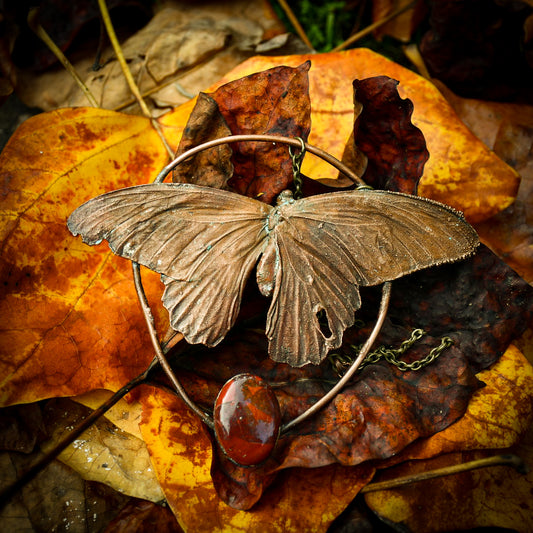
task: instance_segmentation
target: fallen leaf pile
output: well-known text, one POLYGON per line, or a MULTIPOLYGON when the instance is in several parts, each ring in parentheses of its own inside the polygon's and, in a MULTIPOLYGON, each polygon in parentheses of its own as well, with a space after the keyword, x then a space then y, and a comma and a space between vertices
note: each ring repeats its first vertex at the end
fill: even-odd
MULTIPOLYGON (((222 453, 210 433, 159 374, 133 391, 116 410, 78 439, 59 458, 82 476, 83 480, 57 462, 19 493, 3 514, 13 528, 50 528, 52 523, 77 521, 84 512, 94 530, 108 524, 109 531, 134 529, 143 520, 157 524, 160 531, 326 531, 379 470, 384 478, 454 462, 488 450, 518 450, 531 459, 529 440, 521 442, 533 419, 533 368, 512 342, 524 333, 533 315, 533 289, 489 249, 483 246, 466 261, 413 274, 394 283, 390 310, 377 343, 396 348, 417 327, 427 333, 404 357, 409 362, 420 360, 447 335, 454 344, 423 370, 403 372, 385 361, 366 366, 323 411, 280 437, 275 454, 259 467, 244 468, 231 463, 222 453), (49 511, 51 486, 59 477, 64 488, 61 513, 49 511), (154 504, 164 497, 174 515, 154 504)), ((167 161, 166 150, 147 119, 99 109, 69 108, 46 112, 23 123, 0 155, 2 221, 0 366, 3 415, 18 420, 3 443, 4 484, 16 478, 39 453, 35 443, 57 437, 87 413, 86 408, 63 397, 75 397, 90 407, 146 369, 154 355, 136 297, 129 262, 113 255, 105 244, 90 249, 68 233, 65 220, 78 205, 102 192, 152 181, 167 161)), ((366 49, 347 52, 271 58, 257 57, 244 62, 204 94, 158 119, 169 143, 181 153, 191 146, 222 135, 249 132, 298 136, 357 167, 369 185, 430 197, 462 210, 469 221, 480 226, 509 208, 517 194, 519 175, 471 133, 432 83, 366 49)), ((268 359, 263 327, 265 302, 252 288, 246 294, 240 323, 221 345, 212 349, 178 343, 168 358, 196 403, 210 409, 223 382, 242 371, 257 373, 273 385, 285 423, 312 404, 339 379, 331 363, 295 369, 268 359)), ((292 168, 286 147, 241 143, 201 154, 174 173, 173 179, 230 189, 269 202, 292 182, 292 168)), ((477 483, 499 485, 497 471, 434 483, 431 512, 449 529, 493 525, 518 529, 532 517, 530 508, 508 507, 509 495, 503 488, 488 492, 494 512, 487 517, 479 506, 488 493, 470 489, 477 483), (467 517, 467 504, 476 510, 465 520, 446 512, 452 492, 467 517)), ((416 509, 427 504, 424 491, 414 488, 366 495, 367 504, 377 515, 419 531, 430 531, 416 509)), ((323 161, 307 155, 303 167, 305 195, 350 185, 323 161)), ((374 322, 381 292, 371 288, 363 292, 362 324, 347 331, 340 353, 349 358, 374 322)), ((161 335, 168 329, 168 318, 159 302, 162 288, 157 275, 143 270, 143 281, 161 335)), ((523 503, 533 480, 516 476, 518 499, 523 503)))

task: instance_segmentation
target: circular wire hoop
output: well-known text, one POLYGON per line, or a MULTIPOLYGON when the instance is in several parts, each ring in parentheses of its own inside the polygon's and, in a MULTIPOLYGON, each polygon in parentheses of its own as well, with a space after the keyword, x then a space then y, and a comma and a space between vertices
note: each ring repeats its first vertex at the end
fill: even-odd
MULTIPOLYGON (((162 183, 167 175, 181 163, 200 152, 226 143, 255 141, 285 144, 312 153, 329 163, 360 187, 367 187, 366 183, 350 169, 335 157, 321 149, 305 143, 302 139, 271 135, 251 135, 234 135, 215 139, 199 145, 185 152, 166 165, 155 179, 153 183, 162 183)), ((373 329, 356 358, 343 376, 332 389, 305 411, 292 420, 281 426, 280 435, 285 433, 294 427, 315 414, 334 398, 353 376, 369 352, 379 333, 383 324, 389 304, 391 289, 391 282, 385 282, 382 287, 382 295, 378 315, 373 329)), ((150 335, 157 359, 176 391, 190 409, 210 428, 214 430, 214 422, 212 416, 205 412, 192 400, 183 387, 168 363, 158 338, 152 313, 143 287, 139 263, 132 262, 134 281, 137 294, 150 335)))

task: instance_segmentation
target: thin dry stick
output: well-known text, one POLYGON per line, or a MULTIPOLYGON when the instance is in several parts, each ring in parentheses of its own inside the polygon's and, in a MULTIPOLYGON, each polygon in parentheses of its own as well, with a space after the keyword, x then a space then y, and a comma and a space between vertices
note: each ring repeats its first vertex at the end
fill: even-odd
POLYGON ((422 481, 473 470, 486 467, 495 466, 510 466, 514 468, 521 474, 526 472, 525 465, 522 459, 516 455, 509 454, 505 455, 499 455, 467 462, 460 464, 402 477, 385 481, 371 483, 365 486, 360 492, 361 494, 384 490, 389 490, 401 487, 422 481))
POLYGON ((36 19, 39 8, 34 8, 29 11, 27 19, 28 25, 37 36, 44 42, 74 79, 88 100, 91 106, 95 107, 99 107, 99 106, 95 98, 78 74, 74 67, 63 53, 60 48, 56 45, 48 34, 40 24, 39 25, 36 19))
POLYGON ((280 5, 288 18, 295 29, 298 35, 306 45, 310 48, 314 50, 313 46, 306 34, 303 28, 294 14, 292 10, 285 0, 278 0, 280 5))
POLYGON ((128 66, 113 26, 105 0, 98 0, 98 2, 104 24, 110 40, 120 65, 129 87, 136 99, 144 115, 149 118, 154 128, 157 132, 170 156, 174 156, 173 152, 164 136, 159 124, 152 117, 149 109, 140 92, 128 66))
POLYGON ((145 371, 133 379, 104 402, 71 431, 62 438, 56 443, 32 465, 29 469, 24 472, 22 476, 0 491, 0 510, 7 504, 14 495, 48 466, 63 451, 122 398, 128 393, 142 383, 147 382, 151 373, 159 363, 156 357, 151 363, 145 371))
POLYGON ((344 42, 339 45, 332 50, 332 52, 335 52, 343 50, 355 42, 391 20, 395 18, 415 5, 416 1, 413 1, 406 5, 399 8, 383 18, 370 25, 366 28, 356 33, 350 37, 344 42))

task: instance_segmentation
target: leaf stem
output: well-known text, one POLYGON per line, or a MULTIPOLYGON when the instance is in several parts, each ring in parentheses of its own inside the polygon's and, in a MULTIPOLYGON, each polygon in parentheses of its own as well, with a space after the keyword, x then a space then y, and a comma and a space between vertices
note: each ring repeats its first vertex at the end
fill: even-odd
POLYGON ((360 493, 364 494, 377 491, 389 490, 401 487, 422 481, 460 473, 476 469, 494 466, 509 466, 514 468, 521 474, 525 473, 526 469, 524 461, 518 456, 511 454, 504 454, 480 459, 429 471, 417 473, 412 475, 384 481, 370 483, 361 489, 360 493))
POLYGON ((152 125, 161 139, 170 157, 173 157, 174 153, 163 134, 160 124, 151 116, 151 113, 132 75, 115 32, 109 13, 105 0, 98 0, 98 2, 103 22, 125 78, 128 85, 143 113, 151 121, 152 125))
POLYGON ((133 379, 123 387, 116 392, 96 409, 71 431, 61 439, 50 449, 45 453, 18 479, 0 491, 0 510, 4 507, 14 495, 33 479, 51 463, 54 459, 112 407, 129 392, 139 385, 147 381, 152 370, 158 366, 159 362, 155 357, 146 370, 133 379))
POLYGON ((413 1, 400 7, 388 15, 368 26, 364 29, 356 33, 351 36, 345 41, 333 49, 332 48, 331 52, 335 52, 343 50, 365 36, 388 22, 414 6, 417 1, 413 1))
POLYGON ((36 18, 38 13, 39 8, 31 8, 28 14, 27 21, 28 25, 32 30, 48 47, 71 75, 88 100, 91 106, 98 108, 99 106, 95 98, 89 89, 80 77, 74 67, 63 53, 61 49, 57 46, 42 26, 38 23, 36 18))

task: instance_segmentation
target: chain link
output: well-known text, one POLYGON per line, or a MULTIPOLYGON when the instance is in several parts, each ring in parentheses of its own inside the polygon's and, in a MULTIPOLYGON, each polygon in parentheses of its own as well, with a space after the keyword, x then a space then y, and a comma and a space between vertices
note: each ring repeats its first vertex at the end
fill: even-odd
POLYGON ((291 146, 289 146, 289 154, 291 158, 292 162, 293 179, 295 187, 295 190, 293 196, 295 199, 299 199, 303 197, 302 189, 303 183, 300 171, 302 162, 306 152, 305 143, 300 137, 296 137, 301 143, 301 148, 298 153, 294 153, 291 146))
MULTIPOLYGON (((357 371, 361 371, 365 366, 384 360, 393 365, 403 372, 410 370, 417 371, 427 366, 433 362, 448 348, 453 344, 453 340, 446 336, 441 338, 441 342, 439 346, 433 348, 428 355, 419 360, 408 363, 400 359, 403 354, 426 334, 422 329, 414 329, 409 338, 402 342, 399 348, 395 349, 381 346, 368 354, 359 367, 357 371)), ((350 345, 350 349, 354 352, 354 355, 341 354, 337 353, 330 354, 329 359, 335 370, 340 377, 346 370, 352 364, 360 350, 362 346, 350 345)))

